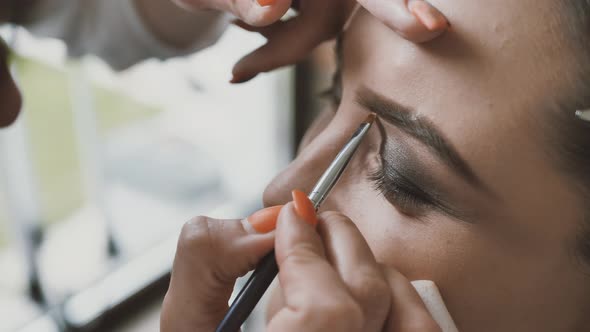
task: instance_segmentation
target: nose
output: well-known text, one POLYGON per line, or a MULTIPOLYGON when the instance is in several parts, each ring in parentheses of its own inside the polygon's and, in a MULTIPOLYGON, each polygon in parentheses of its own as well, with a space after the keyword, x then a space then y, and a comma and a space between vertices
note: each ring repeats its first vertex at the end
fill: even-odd
POLYGON ((309 192, 349 138, 352 132, 350 124, 346 124, 335 120, 330 122, 331 118, 320 118, 304 139, 298 156, 287 168, 276 176, 267 186, 263 195, 263 200, 265 207, 284 204, 291 201, 291 190, 298 189, 305 192, 309 192))

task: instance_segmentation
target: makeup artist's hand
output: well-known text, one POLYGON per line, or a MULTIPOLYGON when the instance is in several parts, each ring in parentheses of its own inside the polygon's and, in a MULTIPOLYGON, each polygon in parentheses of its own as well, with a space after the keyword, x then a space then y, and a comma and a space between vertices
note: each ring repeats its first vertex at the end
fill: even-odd
MULTIPOLYGON (((270 71, 280 67, 293 64, 303 59, 317 46, 324 41, 335 38, 342 30, 357 4, 357 0, 171 0, 183 7, 192 10, 217 10, 231 13, 237 17, 236 24, 246 30, 260 33, 269 40, 265 45, 244 57, 234 66, 232 83, 238 83, 248 81, 260 73, 270 71), (299 11, 295 18, 284 21, 280 20, 291 7, 299 11)), ((423 42, 436 38, 448 28, 448 22, 442 13, 425 1, 421 0, 358 0, 358 3, 403 37, 414 42, 423 42)))
POLYGON ((255 267, 258 261, 275 245, 284 304, 270 319, 267 332, 297 331, 406 332, 414 331, 429 332, 440 331, 409 281, 394 269, 378 264, 364 238, 351 220, 342 215, 332 212, 322 214, 318 223, 313 206, 304 193, 295 191, 293 195, 294 202, 278 208, 268 209, 249 218, 251 222, 235 220, 216 220, 200 217, 186 224, 182 231, 172 273, 170 287, 165 299, 161 317, 161 332, 214 331, 228 309, 227 303, 236 279, 255 267), (275 233, 257 234, 274 230, 275 221, 278 225, 275 233))
POLYGON ((243 221, 237 220, 216 220, 205 217, 197 217, 185 224, 183 228, 179 239, 169 288, 164 301, 161 316, 160 332, 213 332, 228 310, 228 301, 237 278, 254 269, 257 263, 272 250, 274 242, 274 233, 268 234, 258 234, 248 225, 244 226, 243 221))
POLYGON ((269 320, 267 332, 324 331, 384 332, 441 332, 440 328, 433 319, 409 280, 393 268, 378 264, 368 245, 355 225, 350 219, 336 212, 327 212, 322 214, 317 225, 317 230, 295 212, 293 205, 289 203, 281 212, 277 226, 275 250, 280 270, 279 277, 284 304, 269 320))

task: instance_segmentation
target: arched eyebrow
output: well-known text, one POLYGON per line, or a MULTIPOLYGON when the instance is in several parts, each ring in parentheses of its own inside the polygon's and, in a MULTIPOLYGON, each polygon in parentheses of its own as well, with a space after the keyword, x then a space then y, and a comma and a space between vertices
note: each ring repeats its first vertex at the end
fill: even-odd
POLYGON ((379 94, 365 86, 361 86, 356 92, 357 103, 367 110, 376 114, 385 121, 393 125, 422 143, 457 174, 467 181, 468 183, 481 190, 492 194, 492 192, 476 174, 470 166, 460 155, 440 131, 432 122, 425 118, 416 116, 416 112, 410 107, 406 106, 379 94))

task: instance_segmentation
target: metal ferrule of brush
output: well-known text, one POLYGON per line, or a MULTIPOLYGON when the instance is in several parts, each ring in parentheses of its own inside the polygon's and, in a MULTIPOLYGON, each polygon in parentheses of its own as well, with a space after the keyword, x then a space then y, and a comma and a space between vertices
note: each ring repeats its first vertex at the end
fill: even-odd
POLYGON ((323 202, 337 182, 349 163, 362 140, 371 127, 372 123, 366 123, 359 127, 345 146, 339 153, 312 190, 308 196, 315 207, 316 211, 323 202))

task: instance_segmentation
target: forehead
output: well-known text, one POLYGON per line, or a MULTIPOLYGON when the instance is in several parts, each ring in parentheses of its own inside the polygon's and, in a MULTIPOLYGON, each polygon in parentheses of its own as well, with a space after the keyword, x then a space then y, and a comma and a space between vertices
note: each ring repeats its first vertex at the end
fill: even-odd
POLYGON ((446 15, 452 24, 452 29, 441 38, 427 44, 419 45, 407 42, 378 22, 364 11, 360 14, 347 37, 348 46, 357 50, 348 52, 356 57, 350 61, 354 64, 374 64, 386 78, 391 73, 417 82, 425 76, 437 78, 441 84, 460 79, 463 84, 492 97, 509 95, 511 91, 527 89, 526 95, 535 100, 546 96, 547 84, 552 83, 556 87, 560 80, 555 80, 555 73, 570 66, 572 62, 564 61, 564 55, 569 48, 564 33, 562 9, 559 1, 548 0, 532 1, 528 0, 510 1, 505 0, 485 1, 461 0, 454 1, 436 0, 430 1, 446 15), (382 70, 390 67, 391 71, 382 70))

